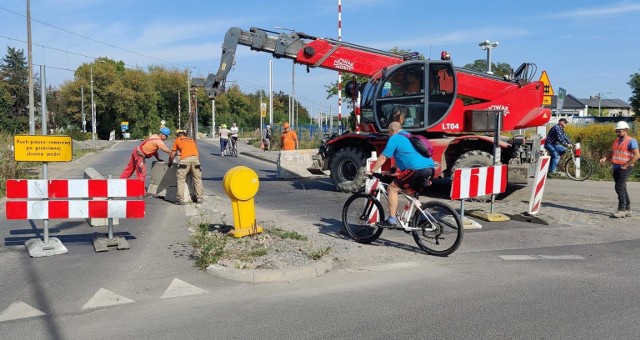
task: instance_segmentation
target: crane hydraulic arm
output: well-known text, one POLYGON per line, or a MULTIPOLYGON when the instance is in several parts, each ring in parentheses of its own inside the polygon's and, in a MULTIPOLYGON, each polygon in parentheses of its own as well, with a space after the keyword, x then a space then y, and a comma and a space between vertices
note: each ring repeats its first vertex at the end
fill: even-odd
POLYGON ((226 33, 222 49, 222 55, 219 68, 216 74, 209 74, 205 82, 205 90, 210 98, 214 98, 225 90, 225 79, 233 66, 237 45, 249 46, 253 50, 272 53, 274 57, 291 59, 295 62, 310 67, 317 67, 347 72, 358 75, 370 77, 385 67, 402 63, 403 57, 392 53, 367 47, 324 38, 317 38, 300 32, 284 33, 279 33, 257 28, 251 28, 248 32, 236 27, 232 27, 226 33))

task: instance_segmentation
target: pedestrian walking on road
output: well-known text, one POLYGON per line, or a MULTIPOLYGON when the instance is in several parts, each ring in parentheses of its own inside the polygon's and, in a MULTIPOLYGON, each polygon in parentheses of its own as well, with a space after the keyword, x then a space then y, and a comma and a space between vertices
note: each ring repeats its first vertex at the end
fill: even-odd
POLYGON ((270 125, 266 125, 266 128, 264 129, 263 136, 263 140, 262 140, 264 148, 263 149, 264 151, 268 151, 270 149, 271 129, 270 125))
POLYGON ((226 124, 222 124, 222 125, 218 133, 220 137, 220 142, 221 156, 224 157, 226 148, 229 141, 229 136, 230 138, 231 131, 228 129, 226 124))
POLYGON ((618 210, 612 214, 612 217, 618 218, 631 217, 631 213, 629 196, 627 190, 627 180, 634 167, 635 163, 640 157, 637 140, 628 135, 629 125, 624 121, 619 121, 615 127, 615 132, 617 136, 613 143, 612 150, 604 157, 600 158, 600 164, 604 165, 609 160, 612 165, 613 177, 615 184, 615 190, 618 197, 618 210))
POLYGON ((569 148, 573 146, 564 131, 564 129, 568 123, 567 119, 561 117, 556 125, 551 128, 545 141, 544 148, 550 153, 550 163, 548 175, 553 176, 557 174, 556 171, 560 158, 566 151, 565 146, 569 148))
POLYGON ((169 154, 170 150, 164 143, 164 142, 170 134, 170 129, 166 127, 160 129, 159 134, 153 134, 133 150, 129 162, 119 177, 122 179, 130 178, 133 174, 135 172, 137 178, 141 179, 145 179, 147 174, 146 163, 146 159, 154 156, 158 161, 162 161, 158 154, 158 150, 161 150, 169 154))
POLYGON ((283 127, 283 131, 281 135, 281 150, 295 150, 299 148, 298 141, 298 137, 296 132, 291 129, 289 123, 285 122, 282 127, 283 127))
POLYGON ((186 130, 176 130, 177 138, 174 143, 168 161, 168 166, 171 167, 176 156, 179 152, 180 157, 177 172, 177 192, 176 196, 177 200, 176 204, 183 205, 184 201, 183 193, 187 175, 191 176, 194 187, 197 203, 202 203, 204 194, 203 191, 201 167, 199 159, 199 155, 196 142, 191 138, 186 136, 186 130))

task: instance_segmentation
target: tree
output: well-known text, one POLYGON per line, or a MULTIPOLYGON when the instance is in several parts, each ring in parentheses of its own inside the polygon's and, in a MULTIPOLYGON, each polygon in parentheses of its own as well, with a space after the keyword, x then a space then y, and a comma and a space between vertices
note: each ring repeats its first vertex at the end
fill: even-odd
POLYGON ((24 131, 28 129, 29 119, 28 105, 29 103, 28 78, 28 68, 23 51, 8 46, 7 53, 0 64, 0 73, 2 85, 0 88, 0 110, 4 109, 5 111, 0 111, 0 126, 9 131, 24 131))
MULTIPOLYGON (((491 63, 493 75, 500 76, 510 75, 513 71, 512 67, 507 63, 502 63, 494 64, 496 63, 491 63)), ((463 68, 468 69, 479 72, 487 72, 487 63, 486 59, 477 59, 472 63, 464 65, 463 68)))
POLYGON ((633 96, 629 98, 629 101, 633 111, 637 113, 640 108, 640 73, 635 73, 630 76, 630 81, 627 83, 631 88, 633 96))

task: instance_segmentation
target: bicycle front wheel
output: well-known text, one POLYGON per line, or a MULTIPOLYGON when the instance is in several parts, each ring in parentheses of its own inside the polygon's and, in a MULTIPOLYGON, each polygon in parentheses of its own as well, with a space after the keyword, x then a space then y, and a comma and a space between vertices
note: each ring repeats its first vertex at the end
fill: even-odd
POLYGON ((593 169, 592 163, 588 159, 580 157, 582 158, 576 158, 575 161, 571 158, 568 159, 564 166, 565 172, 570 179, 577 181, 582 181, 587 179, 591 176, 593 169), (578 171, 578 164, 580 169, 578 173, 578 171))
POLYGON ((238 154, 237 145, 233 145, 232 150, 232 154, 234 157, 238 157, 238 154))
POLYGON ((384 209, 379 201, 370 195, 363 193, 356 193, 347 199, 343 207, 342 213, 343 225, 350 236, 356 241, 360 243, 370 243, 376 240, 381 234, 383 230, 375 224, 385 219, 384 209))
POLYGON ((421 207, 425 214, 418 210, 414 214, 411 221, 412 233, 415 241, 422 250, 431 255, 438 256, 447 256, 454 252, 461 244, 463 236, 463 225, 459 216, 451 206, 438 202, 433 201, 424 203, 421 207))

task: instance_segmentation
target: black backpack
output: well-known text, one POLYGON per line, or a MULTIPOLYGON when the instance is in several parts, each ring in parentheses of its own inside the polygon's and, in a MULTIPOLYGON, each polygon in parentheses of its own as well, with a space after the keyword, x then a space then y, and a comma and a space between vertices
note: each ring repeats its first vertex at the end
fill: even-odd
POLYGON ((402 135, 408 138, 415 149, 419 153, 423 156, 427 158, 431 157, 433 153, 433 147, 430 141, 425 136, 421 135, 413 135, 409 133, 402 133, 402 135))

